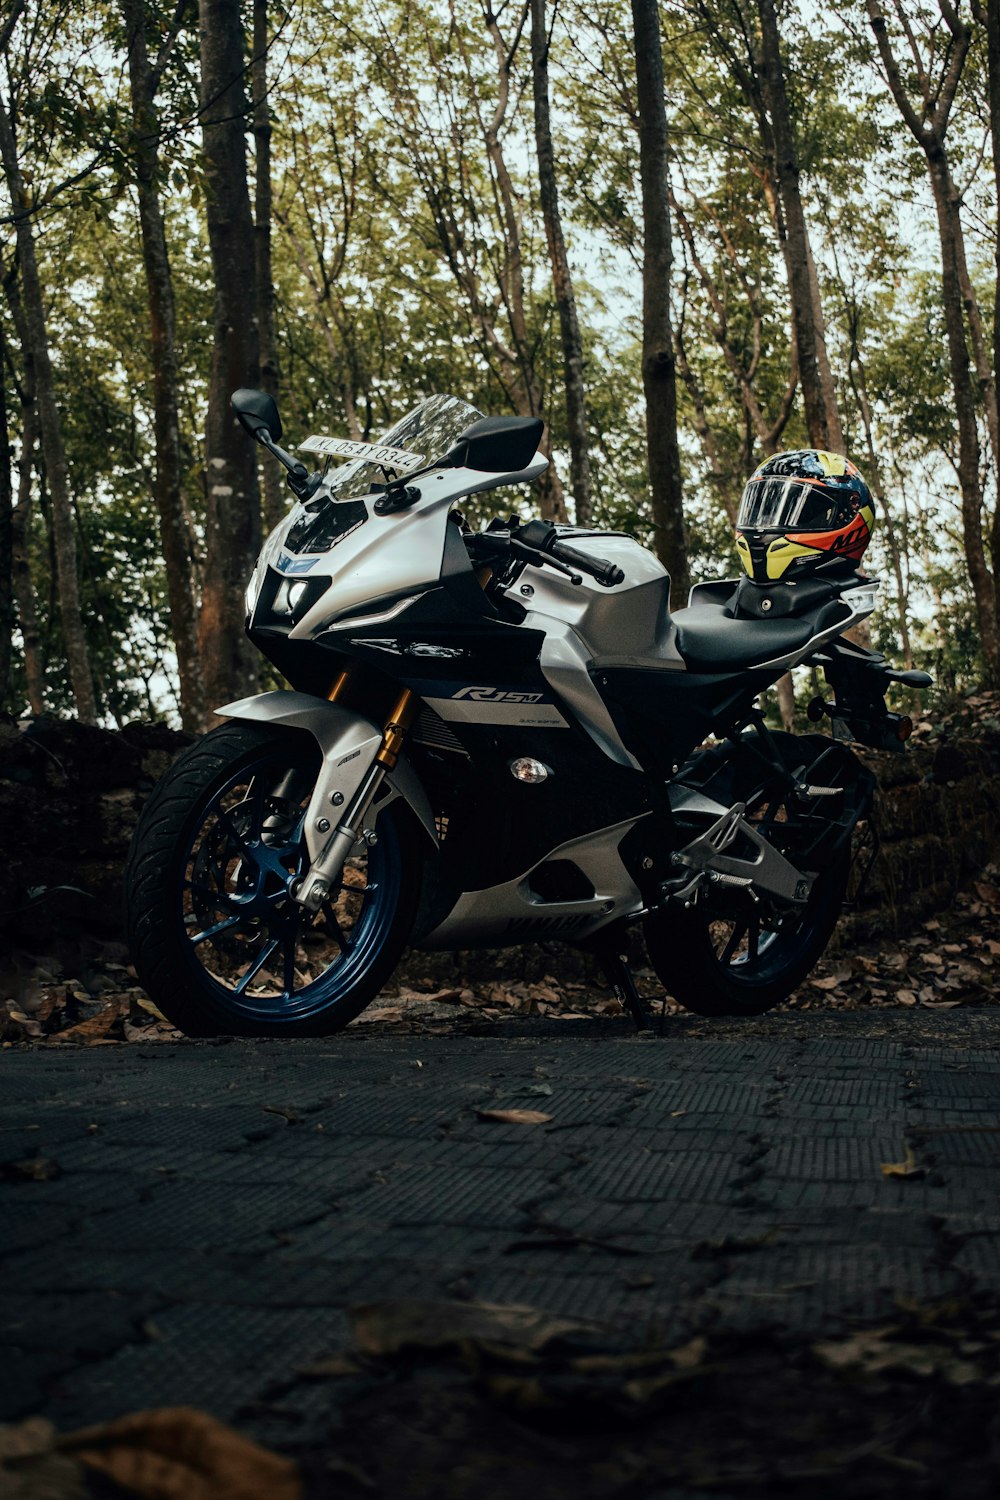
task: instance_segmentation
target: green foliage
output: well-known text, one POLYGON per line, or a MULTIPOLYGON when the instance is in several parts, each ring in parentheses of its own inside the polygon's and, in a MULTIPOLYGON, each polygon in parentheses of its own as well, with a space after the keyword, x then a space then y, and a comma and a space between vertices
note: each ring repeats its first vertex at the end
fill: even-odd
MULTIPOLYGON (((514 47, 509 97, 499 134, 518 224, 526 333, 521 350, 512 309, 515 272, 501 183, 485 139, 502 90, 484 8, 438 0, 352 0, 336 8, 306 0, 287 12, 275 6, 270 60, 275 269, 282 411, 291 440, 317 429, 377 435, 424 394, 447 389, 494 413, 513 409, 525 369, 538 386, 561 475, 569 473, 559 334, 535 177, 527 38, 514 47)), ((85 11, 65 0, 30 0, 0 83, 17 117, 19 150, 39 213, 36 219, 78 525, 82 590, 103 711, 111 718, 174 710, 172 654, 153 501, 152 360, 135 196, 136 142, 128 96, 124 21, 111 0, 85 11)), ((935 244, 920 162, 886 99, 858 7, 782 6, 780 18, 801 171, 842 414, 852 457, 869 469, 856 360, 867 376, 878 472, 901 550, 905 599, 900 599, 884 530, 872 556, 888 593, 875 638, 886 651, 900 653, 899 613, 909 615, 916 658, 960 689, 981 670, 958 521, 955 435, 935 244)), ((788 290, 755 112, 739 70, 754 78, 755 9, 749 0, 682 0, 662 11, 675 197, 673 311, 689 373, 679 384, 688 528, 695 576, 735 572, 727 508, 764 450, 745 398, 749 388, 766 427, 779 422, 790 371, 788 290)), ((550 60, 559 185, 583 328, 597 523, 651 539, 639 350, 642 232, 628 6, 564 0, 556 14, 550 60)), ((196 7, 190 5, 160 80, 160 192, 168 230, 177 315, 188 505, 197 534, 203 510, 200 463, 212 314, 211 269, 201 223, 205 188, 200 157, 196 7)), ((973 226, 995 215, 995 189, 983 155, 983 52, 977 39, 957 107, 956 148, 973 226)), ((50 563, 44 485, 37 485, 31 549, 53 708, 70 707, 50 563)), ((989 309, 992 244, 971 234, 981 305, 989 309)), ((147 40, 155 58, 177 7, 151 0, 147 40)), ((789 447, 805 441, 798 397, 776 442, 789 447)), ((489 496, 472 519, 509 504, 527 512, 525 496, 489 496)), ((497 7, 505 45, 515 46, 514 8, 497 7)), ((14 248, 9 225, 0 227, 0 258, 9 271, 14 248)), ((18 347, 6 303, 0 305, 8 346, 18 347)), ((16 452, 22 425, 16 399, 9 416, 16 452)))

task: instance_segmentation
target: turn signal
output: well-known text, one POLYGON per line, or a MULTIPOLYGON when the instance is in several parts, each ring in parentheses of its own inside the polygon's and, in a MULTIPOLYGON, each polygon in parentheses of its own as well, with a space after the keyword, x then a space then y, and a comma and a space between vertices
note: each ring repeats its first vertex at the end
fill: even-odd
POLYGON ((515 779, 527 784, 539 784, 545 781, 551 773, 549 767, 534 758, 523 757, 510 761, 510 770, 515 779))

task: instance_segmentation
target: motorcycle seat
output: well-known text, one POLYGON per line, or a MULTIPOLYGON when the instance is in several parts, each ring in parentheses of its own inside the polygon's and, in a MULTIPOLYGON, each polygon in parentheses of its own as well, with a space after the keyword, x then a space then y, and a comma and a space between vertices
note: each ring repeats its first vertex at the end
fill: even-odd
POLYGON ((788 617, 760 620, 734 618, 720 605, 699 603, 677 611, 671 616, 676 629, 676 644, 690 670, 712 672, 752 666, 778 659, 806 644, 818 630, 816 612, 812 612, 805 618, 788 617))

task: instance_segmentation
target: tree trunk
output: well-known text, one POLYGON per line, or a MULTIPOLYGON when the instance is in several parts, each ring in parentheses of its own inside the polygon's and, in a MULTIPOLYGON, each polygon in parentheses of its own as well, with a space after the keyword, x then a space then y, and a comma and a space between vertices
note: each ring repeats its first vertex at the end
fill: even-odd
POLYGON ((229 405, 234 388, 257 385, 259 371, 254 230, 248 190, 244 130, 247 109, 243 83, 243 41, 239 0, 200 0, 201 88, 203 149, 206 175, 206 215, 214 278, 214 334, 206 431, 205 565, 198 639, 207 698, 210 706, 253 691, 257 681, 256 659, 244 632, 244 591, 261 542, 261 518, 255 447, 236 421, 229 405))
POLYGON ((126 28, 134 137, 133 148, 151 337, 156 468, 154 490, 165 569, 170 624, 177 657, 182 725, 195 732, 204 726, 205 702, 199 657, 193 537, 183 493, 183 463, 179 419, 179 387, 173 284, 157 182, 159 159, 159 123, 154 105, 157 83, 146 45, 146 0, 120 0, 126 28))
MULTIPOLYGON (((97 709, 80 604, 75 538, 66 456, 52 365, 31 218, 23 213, 15 222, 27 342, 24 353, 33 360, 37 404, 51 503, 60 619, 74 701, 79 720, 90 725, 97 722, 97 709)), ((11 120, 4 100, 0 97, 0 151, 11 201, 17 210, 30 207, 30 198, 22 177, 11 120)))
POLYGON ((806 425, 813 445, 843 454, 844 440, 825 340, 825 330, 817 278, 801 197, 799 173, 776 16, 773 0, 757 0, 762 34, 759 67, 763 101, 771 124, 775 180, 782 211, 779 228, 786 265, 806 425))
POLYGON ((21 635, 28 702, 32 714, 41 715, 46 710, 41 644, 38 624, 36 596, 32 581, 30 563, 30 522, 32 506, 32 474, 37 433, 37 420, 33 361, 27 343, 23 309, 15 271, 5 279, 4 288, 25 361, 19 392, 21 405, 21 446, 17 495, 12 517, 11 540, 12 583, 21 635))
MULTIPOLYGON (((989 101, 995 185, 1000 192, 1000 3, 996 0, 987 0, 986 13, 989 101)), ((994 382, 994 402, 997 402, 996 382, 1000 375, 1000 234, 995 238, 995 276, 992 363, 994 382)), ((991 553, 994 578, 1000 577, 1000 494, 997 495, 991 534, 991 553)), ((997 619, 1000 632, 1000 588, 996 588, 997 619)), ((1000 472, 1000 452, 994 452, 994 458, 1000 472)))
POLYGON ((959 442, 958 472, 962 500, 963 542, 975 602, 985 666, 992 685, 1000 684, 1000 623, 997 610, 996 582, 987 562, 983 538, 983 496, 980 475, 980 452, 974 395, 964 323, 958 242, 962 234, 958 193, 951 176, 948 160, 943 146, 938 145, 926 152, 938 223, 942 261, 942 296, 959 442))
POLYGON ((634 29, 643 221, 643 338, 642 367, 646 409, 647 449, 656 550, 670 574, 673 607, 686 604, 691 584, 684 524, 682 483, 677 434, 676 373, 669 300, 671 261, 667 136, 660 26, 656 0, 631 0, 634 29))
MULTIPOLYGON (((253 52, 252 75, 255 152, 255 253, 257 284, 257 306, 260 348, 260 386, 278 400, 280 377, 275 329, 272 260, 271 126, 267 74, 268 40, 268 0, 253 0, 253 52)), ((267 529, 271 530, 283 519, 287 509, 282 473, 277 460, 262 448, 260 454, 264 485, 264 518, 267 529)))
POLYGON ((10 693, 13 650, 13 632, 16 622, 13 593, 13 504, 12 459, 7 410, 6 373, 6 357, 2 327, 0 329, 0 706, 7 707, 10 693))
POLYGON ((560 322, 570 450, 570 487, 574 498, 576 524, 583 526, 590 525, 592 507, 587 414, 585 397, 583 349, 571 272, 562 226, 550 120, 548 65, 549 42, 547 33, 545 0, 531 0, 531 34, 535 137, 538 163, 540 199, 552 272, 554 293, 560 322))

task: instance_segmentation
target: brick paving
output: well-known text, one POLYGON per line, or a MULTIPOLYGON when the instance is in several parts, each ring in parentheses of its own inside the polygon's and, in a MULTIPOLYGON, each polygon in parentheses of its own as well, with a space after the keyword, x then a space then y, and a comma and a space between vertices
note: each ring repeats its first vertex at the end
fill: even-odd
POLYGON ((596 1318, 671 1339, 708 1329, 783 1329, 809 1336, 892 1314, 901 1304, 1000 1291, 1000 1053, 1000 1011, 983 1009, 935 1014, 909 1011, 770 1017, 751 1023, 668 1019, 664 1036, 634 1036, 623 1023, 516 1022, 481 1035, 398 1035, 359 1025, 340 1038, 296 1043, 235 1042, 7 1052, 0 1061, 0 1319, 0 1421, 42 1413, 64 1430, 154 1405, 191 1404, 273 1440, 282 1408, 302 1424, 322 1420, 318 1394, 296 1372, 348 1343, 347 1308, 384 1297, 468 1297, 596 1318), (545 1125, 484 1122, 480 1109, 537 1109, 553 1116, 545 1125), (881 1164, 908 1160, 911 1175, 886 1178, 881 1164))

